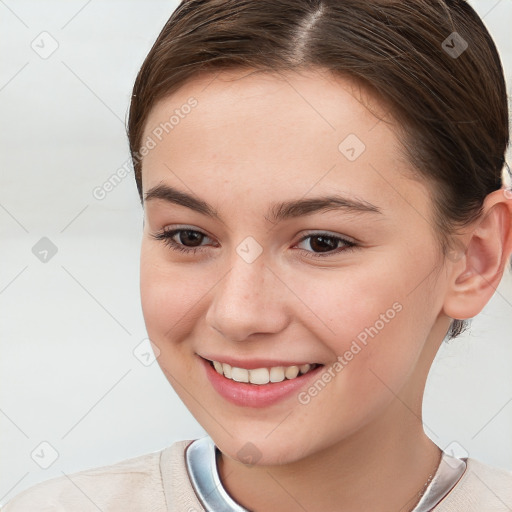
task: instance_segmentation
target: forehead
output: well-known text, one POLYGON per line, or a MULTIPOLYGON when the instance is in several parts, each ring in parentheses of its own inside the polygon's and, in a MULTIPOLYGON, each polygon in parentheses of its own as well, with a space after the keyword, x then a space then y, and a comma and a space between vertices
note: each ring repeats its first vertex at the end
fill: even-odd
POLYGON ((370 123, 372 127, 383 119, 391 123, 390 109, 386 101, 352 78, 337 76, 319 67, 300 71, 272 73, 255 70, 227 70, 199 74, 184 84, 176 91, 154 105, 146 121, 145 134, 149 134, 154 127, 169 120, 175 111, 188 110, 186 104, 193 98, 199 103, 185 126, 194 127, 215 121, 218 128, 228 128, 242 118, 251 121, 251 125, 237 125, 236 129, 246 129, 277 126, 286 126, 288 134, 298 130, 304 134, 308 126, 310 135, 328 133, 351 127, 354 131, 361 125, 370 123), (301 120, 305 123, 298 127, 289 121, 301 120))
POLYGON ((334 191, 359 196, 381 207, 397 209, 397 200, 405 195, 420 202, 425 196, 425 185, 413 181, 410 166, 404 157, 386 104, 354 81, 317 70, 282 74, 243 71, 239 70, 205 74, 188 82, 171 95, 158 102, 148 116, 143 141, 154 138, 155 146, 143 159, 143 191, 161 182, 180 183, 175 179, 179 176, 198 193, 216 190, 217 194, 224 184, 230 183, 230 190, 250 191, 255 199, 284 199, 283 194, 294 197, 303 196, 314 189, 318 192, 334 191))

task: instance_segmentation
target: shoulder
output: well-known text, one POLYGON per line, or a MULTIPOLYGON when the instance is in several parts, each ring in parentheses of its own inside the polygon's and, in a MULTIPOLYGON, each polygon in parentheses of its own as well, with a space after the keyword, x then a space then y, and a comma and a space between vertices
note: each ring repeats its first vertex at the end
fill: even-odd
POLYGON ((160 460, 163 454, 176 454, 182 451, 183 441, 179 441, 166 449, 123 460, 117 463, 63 475, 37 484, 23 491, 1 508, 1 512, 53 512, 62 511, 85 512, 101 510, 107 512, 123 510, 125 512, 148 510, 155 512, 165 512, 167 508, 160 469, 160 460))
POLYGON ((484 510, 488 512, 509 512, 512 508, 512 471, 490 466, 475 459, 468 458, 467 463, 467 469, 457 484, 447 496, 434 510, 441 512, 463 511, 468 512, 480 512, 484 510))

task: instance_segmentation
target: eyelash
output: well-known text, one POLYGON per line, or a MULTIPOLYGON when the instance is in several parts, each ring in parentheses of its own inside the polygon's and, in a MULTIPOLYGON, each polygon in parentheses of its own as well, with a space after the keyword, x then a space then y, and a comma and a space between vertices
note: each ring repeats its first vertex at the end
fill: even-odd
MULTIPOLYGON (((172 239, 178 233, 187 231, 200 234, 207 237, 208 235, 196 230, 181 228, 180 229, 166 230, 150 235, 155 239, 161 241, 166 245, 173 250, 183 252, 183 253, 194 254, 199 251, 200 251, 203 246, 187 248, 172 239)), ((349 251, 354 249, 358 246, 356 243, 337 236, 332 235, 328 233, 323 233, 308 234, 301 238, 297 243, 300 243, 309 238, 324 237, 345 244, 345 248, 338 248, 332 251, 325 253, 314 253, 301 248, 299 250, 308 254, 307 257, 316 258, 322 258, 334 255, 344 251, 349 251)))

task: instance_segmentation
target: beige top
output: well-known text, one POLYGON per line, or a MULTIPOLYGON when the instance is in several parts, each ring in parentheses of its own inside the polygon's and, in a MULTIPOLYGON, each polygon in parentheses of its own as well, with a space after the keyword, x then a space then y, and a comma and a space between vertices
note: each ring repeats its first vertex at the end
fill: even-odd
MULTIPOLYGON (((182 440, 160 451, 125 460, 115 464, 78 472, 39 483, 22 492, 1 508, 1 512, 106 512, 205 512, 194 492, 186 470, 184 452, 191 440, 182 440)), ((512 472, 492 467, 470 458, 467 462, 467 469, 457 484, 434 510, 438 512, 509 512, 512 508, 512 472)))

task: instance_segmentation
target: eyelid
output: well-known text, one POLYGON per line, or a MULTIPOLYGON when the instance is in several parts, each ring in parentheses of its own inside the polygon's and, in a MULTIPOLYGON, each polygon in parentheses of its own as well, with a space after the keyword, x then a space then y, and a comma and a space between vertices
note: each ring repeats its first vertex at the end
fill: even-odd
POLYGON ((351 240, 343 235, 332 234, 327 231, 315 231, 309 232, 302 236, 295 245, 297 245, 310 238, 326 236, 326 238, 330 238, 336 241, 336 244, 342 243, 344 246, 336 248, 330 251, 324 252, 316 252, 298 248, 297 250, 301 251, 305 256, 307 258, 317 260, 324 258, 333 258, 340 255, 342 253, 350 251, 359 248, 360 244, 351 240))
POLYGON ((174 235, 181 231, 191 231, 199 233, 204 236, 213 240, 216 238, 209 234, 206 230, 198 228, 194 226, 190 225, 174 225, 170 227, 166 226, 158 233, 162 234, 166 234, 173 233, 174 235))
MULTIPOLYGON (((322 230, 318 229, 316 230, 307 230, 296 243, 302 242, 309 237, 314 236, 319 236, 323 235, 334 238, 339 239, 348 243, 359 244, 360 242, 352 237, 331 232, 328 230, 322 230)), ((193 231, 201 234, 206 237, 213 239, 213 237, 203 230, 198 228, 194 226, 186 225, 178 225, 170 227, 164 227, 162 231, 158 234, 167 235, 171 233, 173 237, 180 231, 193 231)))
MULTIPOLYGON (((309 238, 317 236, 319 237, 323 236, 336 240, 337 245, 340 241, 345 247, 336 247, 335 249, 325 252, 316 252, 298 248, 307 258, 315 260, 322 258, 327 258, 336 256, 343 252, 349 251, 357 248, 360 244, 351 240, 343 235, 339 235, 323 230, 308 230, 294 245, 294 246, 309 238)), ((190 231, 198 233, 204 237, 214 239, 202 231, 191 226, 175 226, 171 228, 167 227, 155 234, 151 234, 152 238, 161 241, 172 250, 181 252, 190 255, 198 252, 202 252, 206 246, 202 245, 189 247, 173 240, 174 236, 183 231, 190 231)))
MULTIPOLYGON (((304 237, 318 235, 316 236, 324 235, 337 238, 341 238, 349 242, 360 243, 358 239, 341 234, 333 232, 329 230, 315 229, 311 229, 309 230, 305 230, 303 236, 298 240, 302 241, 304 237)), ((183 230, 195 231, 200 233, 208 237, 213 239, 214 237, 205 230, 191 225, 177 225, 169 227, 164 227, 160 232, 165 233, 183 230)))
MULTIPOLYGON (((179 233, 185 231, 191 231, 195 233, 198 233, 204 237, 211 240, 215 240, 215 238, 207 233, 205 230, 197 228, 193 226, 185 225, 175 225, 177 226, 167 227, 163 228, 162 230, 155 235, 159 239, 171 239, 179 233)), ((196 247, 196 250, 206 246, 201 245, 196 247)), ((192 247, 187 249, 193 249, 192 247)), ((219 245, 217 241, 217 246, 219 245)))
POLYGON ((306 230, 305 234, 301 238, 299 241, 303 241, 305 237, 306 238, 310 236, 319 236, 323 235, 334 238, 340 239, 349 243, 357 244, 361 243, 357 239, 353 238, 346 235, 335 233, 328 230, 324 230, 318 229, 320 230, 306 230))

